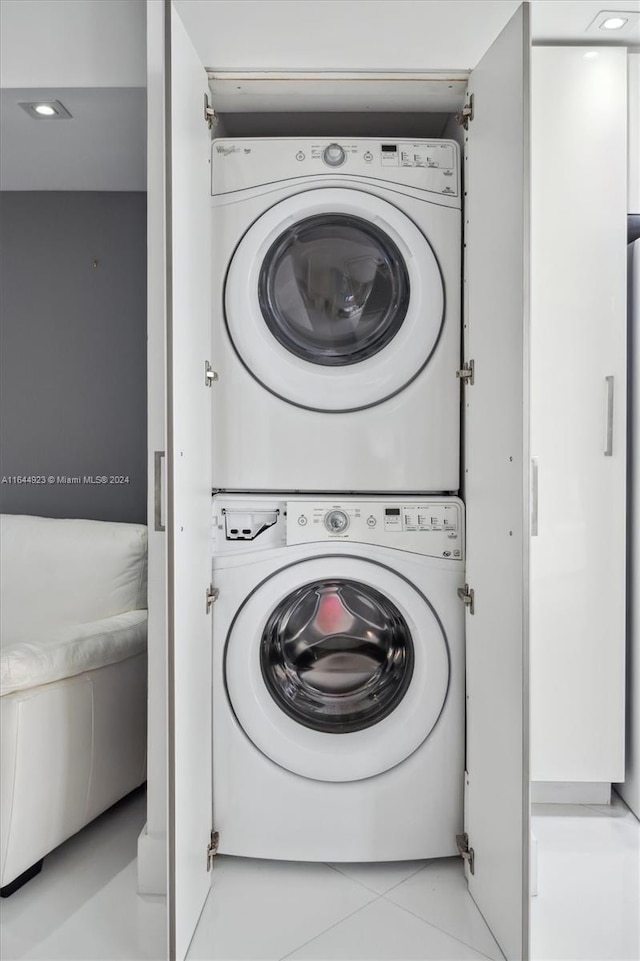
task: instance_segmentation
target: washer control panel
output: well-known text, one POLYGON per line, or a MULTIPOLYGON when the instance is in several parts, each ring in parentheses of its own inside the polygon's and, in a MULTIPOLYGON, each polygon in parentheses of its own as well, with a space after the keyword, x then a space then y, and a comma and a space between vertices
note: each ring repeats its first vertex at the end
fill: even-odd
POLYGON ((367 543, 455 561, 464 560, 464 507, 459 498, 406 500, 380 498, 375 500, 358 501, 349 499, 314 501, 295 500, 287 502, 286 521, 286 541, 289 545, 331 541, 367 543))

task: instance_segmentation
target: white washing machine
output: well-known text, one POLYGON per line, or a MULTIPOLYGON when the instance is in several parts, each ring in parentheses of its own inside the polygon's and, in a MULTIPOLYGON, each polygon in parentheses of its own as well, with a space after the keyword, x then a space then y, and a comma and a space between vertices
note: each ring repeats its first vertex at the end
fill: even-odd
POLYGON ((214 497, 213 582, 219 593, 213 608, 213 821, 222 853, 263 858, 315 861, 376 861, 433 858, 457 854, 456 834, 462 832, 464 757, 464 615, 457 591, 464 585, 464 507, 458 498, 344 497, 295 497, 235 494, 214 497))
POLYGON ((459 489, 460 364, 461 202, 459 150, 455 141, 439 141, 295 139, 223 139, 212 142, 213 238, 213 366, 220 377, 214 388, 213 487, 226 490, 455 492, 459 489))

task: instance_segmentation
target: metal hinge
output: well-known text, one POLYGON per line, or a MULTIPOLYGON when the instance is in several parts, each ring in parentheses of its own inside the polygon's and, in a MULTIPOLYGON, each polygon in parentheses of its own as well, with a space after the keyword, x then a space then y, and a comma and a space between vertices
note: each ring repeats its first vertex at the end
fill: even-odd
POLYGON ((459 125, 463 126, 464 130, 468 130, 469 122, 473 120, 474 116, 474 95, 471 94, 468 101, 456 115, 456 119, 459 125))
POLYGON ((469 609, 469 614, 474 615, 474 590, 469 588, 469 584, 465 584, 464 588, 458 588, 457 593, 458 596, 469 609))
POLYGON ((456 372, 456 377, 464 383, 468 383, 470 385, 474 385, 474 361, 470 360, 468 363, 456 372))
POLYGON ((209 585, 206 592, 206 614, 210 613, 213 603, 218 599, 219 595, 219 589, 213 587, 213 585, 209 585))
POLYGON ((211 365, 208 361, 205 361, 205 386, 212 386, 212 383, 219 379, 218 373, 214 371, 211 365))
POLYGON ((204 97, 204 119, 210 129, 212 128, 215 118, 215 111, 211 106, 207 95, 205 92, 204 97))
POLYGON ((213 865, 214 859, 218 851, 219 843, 219 832, 211 830, 210 841, 207 847, 207 871, 210 871, 213 865))
POLYGON ((469 846, 469 838, 467 833, 466 833, 456 835, 456 840, 459 853, 463 860, 468 863, 470 872, 473 876, 475 872, 475 856, 474 849, 469 846))

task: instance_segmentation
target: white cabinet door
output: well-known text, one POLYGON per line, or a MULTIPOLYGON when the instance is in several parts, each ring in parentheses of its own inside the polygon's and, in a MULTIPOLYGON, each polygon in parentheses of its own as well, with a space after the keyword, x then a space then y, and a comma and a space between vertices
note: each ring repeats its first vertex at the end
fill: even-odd
POLYGON ((473 613, 467 612, 467 778, 465 796, 465 826, 474 855, 473 875, 467 867, 469 890, 508 960, 528 957, 528 483, 528 230, 529 107, 528 102, 529 40, 528 5, 522 5, 472 73, 469 88, 473 96, 473 116, 466 136, 465 295, 465 357, 474 361, 474 384, 464 387, 465 494, 467 518, 467 577, 474 594, 473 613))
POLYGON ((531 571, 531 774, 534 781, 570 782, 610 782, 624 779, 625 545, 626 509, 626 130, 626 52, 625 48, 535 47, 532 62, 532 263, 531 380, 531 453, 537 467, 537 535, 532 538, 531 571))
POLYGON ((184 958, 211 882, 207 867, 207 848, 212 824, 211 677, 211 615, 206 612, 206 592, 211 580, 211 388, 206 384, 205 362, 210 361, 210 252, 209 161, 210 137, 203 110, 207 81, 205 71, 172 4, 170 22, 165 23, 167 59, 166 115, 167 173, 167 389, 168 397, 167 480, 169 764, 169 876, 170 958, 184 958))

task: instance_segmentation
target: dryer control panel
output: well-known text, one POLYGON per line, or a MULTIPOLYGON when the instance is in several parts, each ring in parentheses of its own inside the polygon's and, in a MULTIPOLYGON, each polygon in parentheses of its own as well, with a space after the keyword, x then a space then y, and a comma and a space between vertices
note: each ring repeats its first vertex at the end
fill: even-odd
POLYGON ((350 498, 332 500, 328 499, 311 501, 299 500, 287 501, 286 522, 286 543, 290 545, 332 541, 366 543, 456 561, 464 559, 464 507, 459 498, 402 500, 396 498, 355 501, 350 498))
POLYGON ((221 138, 212 142, 212 195, 219 195, 268 184, 275 184, 306 177, 365 177, 409 187, 439 195, 440 201, 460 208, 460 168, 458 144, 452 140, 357 139, 345 138, 328 139, 318 138, 281 138, 269 139, 221 138))

